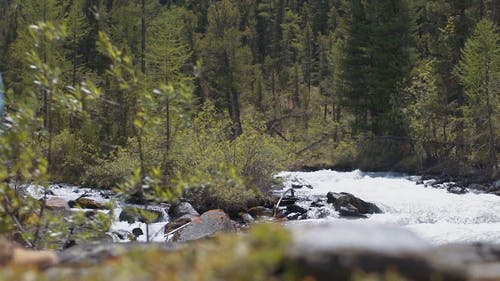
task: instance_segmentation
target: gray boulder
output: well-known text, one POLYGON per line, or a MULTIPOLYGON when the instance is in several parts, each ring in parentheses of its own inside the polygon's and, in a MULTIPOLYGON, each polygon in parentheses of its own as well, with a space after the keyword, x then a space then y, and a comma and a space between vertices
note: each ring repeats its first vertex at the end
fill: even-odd
POLYGON ((200 217, 194 218, 191 221, 187 226, 181 229, 174 233, 172 240, 174 242, 183 242, 205 238, 210 237, 214 235, 219 232, 233 232, 236 230, 235 226, 233 222, 225 212, 221 210, 211 210, 202 214, 200 217))
POLYGON ((293 242, 287 254, 292 266, 298 268, 304 276, 309 276, 316 280, 352 280, 354 272, 363 271, 369 273, 379 273, 383 274, 389 270, 396 270, 408 280, 435 280, 434 277, 439 276, 441 280, 466 280, 466 271, 462 268, 439 263, 431 258, 429 254, 433 247, 426 242, 407 230, 400 228, 383 225, 365 224, 350 222, 338 222, 334 223, 316 224, 312 225, 304 224, 291 226, 293 242))
POLYGON ((249 209, 248 212, 251 216, 255 218, 258 217, 271 217, 275 214, 274 213, 272 209, 261 206, 257 206, 249 209))
POLYGON ((343 192, 339 193, 329 192, 327 195, 327 203, 333 204, 335 210, 339 212, 341 216, 364 217, 365 214, 383 213, 375 204, 368 202, 356 197, 352 194, 343 192))
POLYGON ((160 210, 148 209, 136 207, 124 207, 119 216, 119 221, 125 221, 129 223, 133 223, 138 221, 143 222, 149 222, 153 223, 163 221, 163 215, 160 210))
POLYGON ((172 220, 174 220, 181 217, 185 215, 198 216, 200 215, 189 202, 182 202, 181 203, 175 204, 170 207, 168 213, 170 216, 172 220))

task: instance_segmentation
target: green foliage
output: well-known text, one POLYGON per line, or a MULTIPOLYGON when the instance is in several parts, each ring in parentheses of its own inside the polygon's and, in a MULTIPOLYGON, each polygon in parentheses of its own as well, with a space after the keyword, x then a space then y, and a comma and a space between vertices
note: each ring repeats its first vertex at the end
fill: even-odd
MULTIPOLYGON (((64 26, 58 27, 50 23, 42 23, 30 26, 30 32, 34 45, 33 49, 27 54, 27 60, 33 72, 31 78, 36 83, 32 96, 42 95, 46 98, 47 110, 42 118, 35 115, 37 104, 19 102, 16 106, 14 111, 9 113, 7 117, 11 122, 10 126, 0 128, 0 189, 2 200, 0 228, 1 233, 16 237, 19 241, 27 246, 38 248, 57 247, 70 231, 74 225, 64 220, 63 214, 47 210, 45 204, 49 178, 48 171, 49 162, 40 154, 42 150, 37 147, 38 143, 32 142, 31 138, 37 135, 36 132, 43 120, 48 127, 42 128, 48 131, 48 155, 50 160, 52 144, 52 135, 51 108, 62 108, 77 112, 79 103, 75 101, 74 96, 83 93, 74 88, 72 93, 63 96, 59 81, 60 69, 52 67, 42 59, 38 47, 61 39, 64 34, 64 26), (21 191, 20 184, 29 183, 43 195, 39 201, 21 191)), ((97 228, 91 229, 92 233, 100 233, 109 229, 109 219, 105 229, 101 223, 97 228)), ((97 223, 103 222, 102 216, 98 215, 97 223)), ((13 91, 8 91, 9 95, 13 95, 13 91)), ((31 101, 36 99, 27 99, 31 101)))
POLYGON ((247 188, 235 167, 223 162, 218 169, 213 169, 211 173, 203 173, 199 170, 195 170, 195 174, 189 177, 179 175, 174 181, 184 190, 190 191, 193 193, 190 200, 198 211, 203 212, 213 209, 221 209, 232 216, 236 217, 238 213, 256 204, 257 200, 258 192, 247 188))
POLYGON ((81 179, 81 175, 86 173, 87 169, 93 165, 95 154, 97 153, 97 149, 90 144, 85 142, 84 140, 77 135, 70 133, 67 129, 54 136, 53 142, 52 169, 51 177, 53 181, 60 182, 78 183, 81 179))
POLYGON ((83 181, 84 185, 101 188, 108 188, 115 187, 125 179, 132 174, 136 167, 140 166, 139 160, 136 153, 132 153, 126 149, 120 149, 108 159, 97 159, 97 163, 89 167, 86 171, 83 177, 83 181))
POLYGON ((474 33, 472 37, 468 39, 462 52, 462 58, 456 70, 462 85, 464 86, 467 99, 467 103, 462 108, 464 117, 467 128, 468 137, 472 144, 474 153, 471 160, 477 163, 488 163, 495 174, 498 170, 497 150, 496 146, 499 137, 498 132, 500 129, 497 125, 500 117, 500 92, 499 88, 500 82, 500 35, 496 26, 490 20, 482 20, 477 25, 474 33))
POLYGON ((38 280, 90 280, 94 281, 105 280, 164 280, 167 275, 169 280, 175 281, 206 280, 230 280, 253 281, 278 280, 300 280, 296 277, 288 276, 281 276, 280 269, 285 262, 285 252, 290 242, 290 234, 281 227, 273 225, 256 225, 247 235, 219 235, 211 241, 199 241, 175 251, 166 251, 159 248, 152 248, 144 250, 138 249, 129 252, 123 255, 90 267, 85 268, 85 274, 79 274, 75 268, 64 268, 60 271, 56 269, 57 274, 49 274, 28 269, 20 270, 3 270, 0 274, 0 280, 24 280, 28 277, 32 277, 38 280))

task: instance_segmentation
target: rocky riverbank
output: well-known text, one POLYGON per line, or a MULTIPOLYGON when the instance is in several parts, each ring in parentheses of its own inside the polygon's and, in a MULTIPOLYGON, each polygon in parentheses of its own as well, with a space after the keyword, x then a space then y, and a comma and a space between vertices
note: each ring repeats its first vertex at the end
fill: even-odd
POLYGON ((27 276, 37 276, 36 280, 108 280, 323 280, 374 280, 366 274, 376 274, 383 280, 411 280, 420 281, 443 280, 500 281, 500 246, 488 244, 454 244, 435 247, 402 228, 380 225, 368 225, 355 222, 331 222, 318 224, 298 224, 286 229, 272 225, 258 225, 245 236, 219 235, 214 239, 186 244, 166 243, 139 244, 135 243, 99 243, 79 245, 57 253, 47 252, 18 251, 16 246, 2 247, 0 251, 4 270, 0 271, 0 280, 23 280, 27 276))
MULTIPOLYGON (((284 181, 283 189, 274 191, 271 205, 253 207, 232 217, 221 210, 211 210, 201 213, 185 200, 175 205, 157 204, 140 205, 121 202, 113 193, 60 185, 53 186, 44 196, 48 209, 89 214, 106 213, 113 217, 112 227, 105 237, 92 242, 75 241, 59 252, 23 252, 28 258, 23 261, 22 256, 2 253, 2 266, 15 269, 33 265, 43 271, 36 273, 49 280, 66 280, 70 277, 74 280, 150 280, 166 278, 172 280, 373 280, 365 274, 375 274, 386 280, 500 280, 500 250, 495 228, 500 220, 498 213, 498 197, 475 191, 468 193, 449 191, 456 183, 388 173, 376 173, 325 171, 311 174, 283 173, 278 176, 284 181), (155 243, 138 243, 132 241, 150 241, 155 243)), ((41 196, 28 187, 27 192, 33 196, 41 196)), ((4 249, 17 249, 12 245, 4 249)), ((11 276, 8 280, 21 279, 11 276)))

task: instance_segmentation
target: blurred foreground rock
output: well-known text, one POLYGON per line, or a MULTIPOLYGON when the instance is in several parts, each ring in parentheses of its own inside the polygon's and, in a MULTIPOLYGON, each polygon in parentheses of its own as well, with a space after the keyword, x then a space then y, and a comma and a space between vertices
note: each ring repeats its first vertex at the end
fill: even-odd
POLYGON ((11 242, 4 239, 0 237, 0 267, 5 266, 21 266, 41 268, 46 268, 57 264, 59 260, 55 252, 51 251, 35 251, 26 249, 19 247, 11 242))
POLYGON ((500 280, 500 245, 450 245, 434 247, 407 230, 391 226, 341 222, 312 225, 297 225, 291 227, 294 242, 288 254, 288 259, 294 267, 300 268, 304 276, 311 276, 318 280, 351 280, 353 273, 360 270, 369 273, 378 273, 383 274, 389 270, 395 270, 408 280, 422 281, 427 280, 457 281, 462 280, 488 281, 500 280))

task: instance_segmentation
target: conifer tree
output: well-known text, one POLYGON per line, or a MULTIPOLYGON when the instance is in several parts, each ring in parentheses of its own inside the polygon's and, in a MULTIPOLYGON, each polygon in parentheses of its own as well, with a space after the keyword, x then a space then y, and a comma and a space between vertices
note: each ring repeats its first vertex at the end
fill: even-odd
POLYGON ((494 176, 498 173, 497 146, 498 133, 500 129, 498 122, 500 115, 500 36, 496 26, 490 21, 485 19, 478 23, 472 37, 468 39, 462 52, 462 58, 456 70, 460 79, 461 84, 464 86, 467 99, 467 103, 462 107, 469 131, 469 138, 473 146, 479 153, 484 152, 489 168, 494 176))

